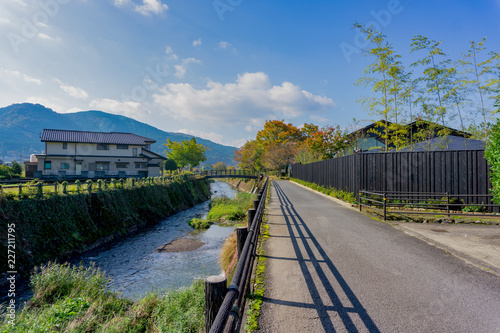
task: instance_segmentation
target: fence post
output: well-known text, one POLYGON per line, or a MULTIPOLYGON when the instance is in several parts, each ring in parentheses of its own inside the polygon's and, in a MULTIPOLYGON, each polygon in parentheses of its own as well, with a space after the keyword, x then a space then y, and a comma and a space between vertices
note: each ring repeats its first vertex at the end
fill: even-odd
POLYGON ((22 184, 19 184, 18 187, 19 192, 18 195, 20 199, 22 195, 22 184))
POLYGON ((386 221, 387 209, 387 202, 386 193, 384 193, 383 196, 383 209, 384 221, 386 221))
POLYGON ((449 196, 448 192, 444 193, 446 194, 447 202, 447 216, 450 217, 450 205, 449 205, 450 203, 449 196))
POLYGON ((222 276, 209 276, 205 281, 205 332, 209 332, 226 295, 227 291, 227 280, 222 276))
POLYGON ((358 195, 359 211, 361 212, 362 210, 361 193, 361 192, 359 192, 358 195))
POLYGON ((239 227, 236 229, 237 237, 237 247, 238 259, 240 258, 245 242, 247 238, 248 232, 248 228, 246 227, 239 227))
POLYGON ((260 200, 256 199, 258 200, 254 200, 254 210, 257 210, 258 206, 260 202, 260 200))
POLYGON ((59 182, 55 181, 54 186, 55 193, 57 196, 58 190, 58 183, 59 182))

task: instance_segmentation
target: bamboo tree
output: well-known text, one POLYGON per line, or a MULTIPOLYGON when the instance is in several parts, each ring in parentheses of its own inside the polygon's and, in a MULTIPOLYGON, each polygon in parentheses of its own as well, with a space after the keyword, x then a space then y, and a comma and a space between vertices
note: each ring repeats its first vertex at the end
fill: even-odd
MULTIPOLYGON (((427 88, 425 92, 430 95, 422 97, 423 106, 427 114, 431 114, 432 113, 442 120, 443 128, 437 132, 439 135, 446 136, 450 133, 449 132, 446 127, 445 116, 447 115, 447 111, 442 99, 443 95, 443 86, 448 74, 449 59, 438 62, 438 56, 444 57, 446 55, 439 46, 441 42, 433 41, 422 35, 418 35, 412 38, 411 49, 412 53, 416 51, 425 50, 428 52, 426 56, 412 64, 413 67, 419 66, 424 66, 423 76, 421 79, 427 88), (437 102, 437 104, 432 104, 437 102)), ((449 150, 449 142, 447 137, 446 140, 446 146, 449 150)))
POLYGON ((470 48, 466 53, 463 60, 461 62, 462 66, 468 69, 473 78, 465 82, 478 93, 480 102, 479 109, 483 117, 484 137, 482 138, 486 141, 488 137, 487 122, 490 112, 485 105, 485 97, 490 91, 490 85, 484 80, 484 76, 490 73, 492 69, 490 65, 493 60, 491 57, 481 62, 479 58, 481 52, 485 50, 484 44, 486 43, 486 38, 484 38, 478 43, 471 41, 470 44, 470 48))
MULTIPOLYGON (((403 95, 405 99, 405 104, 408 105, 409 116, 409 123, 412 124, 415 119, 413 113, 413 105, 417 103, 416 95, 419 90, 419 83, 418 79, 413 79, 409 78, 405 83, 403 95)), ((409 128, 409 146, 411 151, 413 151, 413 128, 409 128)), ((408 75, 411 76, 412 72, 408 75)))
POLYGON ((363 74, 364 76, 357 81, 356 85, 365 86, 371 86, 374 93, 380 94, 380 98, 366 97, 360 99, 364 106, 373 114, 380 115, 384 120, 378 123, 379 126, 384 128, 384 132, 381 136, 385 142, 385 151, 388 152, 389 136, 389 121, 392 108, 390 98, 392 83, 391 73, 397 72, 398 60, 401 57, 395 53, 391 44, 386 41, 386 36, 370 27, 368 28, 361 24, 355 24, 354 27, 360 31, 371 44, 368 48, 363 51, 363 55, 374 57, 374 61, 364 69, 363 74))
POLYGON ((457 113, 459 118, 464 139, 465 149, 468 149, 466 134, 466 130, 462 114, 462 106, 466 105, 468 101, 469 90, 467 86, 467 81, 463 74, 458 72, 458 67, 456 64, 454 67, 450 68, 447 75, 448 79, 445 86, 445 94, 443 100, 456 107, 457 113))
POLYGON ((405 116, 403 107, 411 90, 408 86, 408 83, 411 82, 411 72, 407 73, 400 61, 396 61, 389 71, 389 75, 391 80, 391 86, 390 91, 392 96, 393 112, 395 122, 389 126, 390 132, 392 133, 391 138, 392 143, 395 145, 397 151, 403 146, 407 145, 408 141, 407 137, 408 127, 400 124, 405 120, 405 116))

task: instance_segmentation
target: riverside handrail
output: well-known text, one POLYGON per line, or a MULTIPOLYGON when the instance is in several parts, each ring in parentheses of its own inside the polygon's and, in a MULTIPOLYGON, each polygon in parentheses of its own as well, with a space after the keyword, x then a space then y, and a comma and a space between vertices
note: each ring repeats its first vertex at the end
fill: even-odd
POLYGON ((207 170, 197 173, 198 175, 208 177, 215 176, 213 177, 220 176, 226 176, 224 177, 234 176, 236 177, 241 176, 250 178, 257 178, 261 175, 257 172, 243 169, 244 170, 226 169, 224 170, 207 170))
POLYGON ((209 333, 234 332, 241 319, 240 312, 245 299, 245 291, 249 283, 256 247, 260 230, 260 226, 264 212, 269 181, 268 177, 263 187, 259 193, 260 199, 244 245, 232 279, 223 302, 211 327, 209 333))

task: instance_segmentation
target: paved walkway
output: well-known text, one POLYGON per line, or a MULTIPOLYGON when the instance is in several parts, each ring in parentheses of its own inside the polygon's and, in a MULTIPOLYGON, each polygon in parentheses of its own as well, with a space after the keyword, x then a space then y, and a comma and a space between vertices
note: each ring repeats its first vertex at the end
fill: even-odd
POLYGON ((267 269, 266 291, 260 322, 261 332, 491 332, 500 332, 500 277, 468 264, 447 252, 430 245, 385 223, 379 222, 296 185, 285 181, 274 183, 269 211, 270 237, 266 243, 267 269))

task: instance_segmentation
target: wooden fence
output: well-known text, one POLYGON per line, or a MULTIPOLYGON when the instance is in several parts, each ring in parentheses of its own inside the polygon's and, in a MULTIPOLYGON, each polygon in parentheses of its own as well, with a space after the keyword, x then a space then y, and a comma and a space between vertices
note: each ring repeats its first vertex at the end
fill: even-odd
MULTIPOLYGON (((464 150, 460 151, 399 152, 377 153, 359 153, 346 156, 303 165, 297 164, 292 165, 292 177, 326 187, 330 187, 358 194, 360 190, 383 192, 420 192, 462 194, 489 194, 491 185, 489 178, 489 166, 484 156, 484 150, 464 150)), ((486 204, 491 204, 490 197, 478 198, 486 204)))

